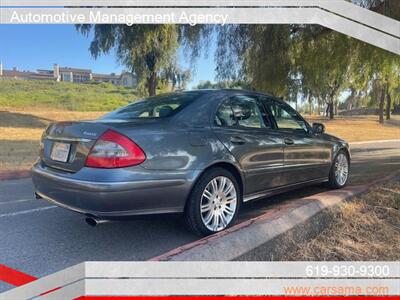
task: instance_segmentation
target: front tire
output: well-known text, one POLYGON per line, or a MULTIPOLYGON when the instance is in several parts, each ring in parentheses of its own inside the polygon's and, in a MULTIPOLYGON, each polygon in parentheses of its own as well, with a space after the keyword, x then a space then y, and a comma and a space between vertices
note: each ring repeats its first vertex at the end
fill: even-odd
POLYGON ((336 189, 343 188, 347 184, 349 173, 349 167, 350 165, 348 155, 342 150, 340 150, 336 156, 335 159, 332 164, 329 176, 329 179, 328 184, 331 188, 336 189))
POLYGON ((203 174, 196 184, 188 200, 185 211, 185 216, 186 222, 192 231, 198 235, 203 236, 215 233, 225 229, 233 224, 237 216, 241 202, 241 193, 236 179, 228 170, 221 168, 214 168, 203 174))

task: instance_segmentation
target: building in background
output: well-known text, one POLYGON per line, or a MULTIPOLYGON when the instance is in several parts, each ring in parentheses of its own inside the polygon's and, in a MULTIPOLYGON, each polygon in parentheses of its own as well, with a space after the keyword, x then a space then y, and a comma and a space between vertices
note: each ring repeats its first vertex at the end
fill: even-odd
POLYGON ((0 78, 9 78, 25 80, 54 80, 58 82, 72 82, 76 83, 99 82, 107 82, 115 85, 134 88, 137 87, 137 79, 135 75, 129 72, 124 72, 120 74, 110 73, 112 74, 104 74, 94 73, 89 69, 85 69, 66 67, 61 67, 57 64, 53 64, 53 70, 43 69, 39 69, 35 72, 29 71, 18 71, 15 67, 11 70, 5 70, 2 63, 0 63, 0 78))

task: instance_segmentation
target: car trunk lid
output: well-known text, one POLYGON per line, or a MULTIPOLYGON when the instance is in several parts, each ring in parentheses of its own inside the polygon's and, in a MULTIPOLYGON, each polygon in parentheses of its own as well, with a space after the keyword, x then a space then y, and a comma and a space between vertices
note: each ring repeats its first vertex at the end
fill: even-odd
POLYGON ((138 141, 140 146, 140 142, 143 141, 143 135, 150 132, 152 128, 164 128, 166 120, 158 119, 141 119, 137 118, 135 119, 100 119, 88 121, 70 122, 60 122, 51 124, 43 134, 42 139, 40 154, 41 159, 45 165, 57 169, 73 173, 79 171, 85 164, 88 155, 95 143, 107 130, 111 129, 126 136, 135 142, 138 141), (55 152, 59 152, 60 156, 54 156, 55 152), (61 160, 67 156, 66 161, 61 160))
POLYGON ((106 130, 110 128, 108 125, 90 121, 82 121, 80 122, 60 122, 51 124, 44 133, 42 137, 42 141, 40 151, 40 157, 44 164, 50 167, 70 172, 78 172, 85 164, 86 159, 92 147, 96 141, 106 130))

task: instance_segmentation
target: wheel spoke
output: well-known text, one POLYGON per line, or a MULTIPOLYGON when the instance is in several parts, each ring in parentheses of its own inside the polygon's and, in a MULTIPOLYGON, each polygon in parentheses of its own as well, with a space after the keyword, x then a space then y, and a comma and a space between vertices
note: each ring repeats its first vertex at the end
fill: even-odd
POLYGON ((217 214, 213 214, 213 218, 212 227, 214 230, 215 231, 217 231, 219 222, 219 216, 217 214))
POLYGON ((228 204, 233 203, 231 202, 236 202, 237 198, 236 200, 236 195, 232 195, 230 196, 225 199, 225 203, 228 204))
POLYGON ((223 192, 227 181, 225 177, 221 177, 219 183, 219 187, 218 191, 223 192))
POLYGON ((209 192, 206 188, 203 193, 203 197, 207 198, 208 200, 212 200, 213 196, 213 195, 210 191, 209 192))
POLYGON ((228 221, 226 216, 222 213, 220 214, 220 218, 223 228, 224 228, 228 225, 228 221))
POLYGON ((211 202, 208 202, 210 203, 201 206, 201 213, 204 213, 211 210, 212 206, 211 207, 211 202))
POLYGON ((209 224, 213 218, 214 215, 213 212, 210 211, 207 215, 205 219, 203 219, 203 222, 206 224, 204 225, 209 225, 209 224))
POLYGON ((233 189, 234 191, 234 186, 232 182, 228 182, 230 183, 228 184, 226 189, 224 190, 224 194, 227 195, 229 195, 232 191, 233 189))
POLYGON ((214 195, 216 192, 217 194, 218 188, 218 184, 216 179, 213 179, 211 182, 212 187, 214 195))
POLYGON ((232 207, 226 206, 225 206, 223 210, 225 212, 230 215, 234 213, 234 209, 230 208, 232 207))

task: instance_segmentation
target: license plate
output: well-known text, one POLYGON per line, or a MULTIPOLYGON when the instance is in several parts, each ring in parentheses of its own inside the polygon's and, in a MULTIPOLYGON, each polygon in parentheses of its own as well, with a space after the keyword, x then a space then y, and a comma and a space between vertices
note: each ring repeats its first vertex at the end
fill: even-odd
POLYGON ((53 147, 51 153, 51 159, 55 161, 66 162, 67 162, 70 150, 70 144, 65 143, 55 142, 53 145, 53 147))

